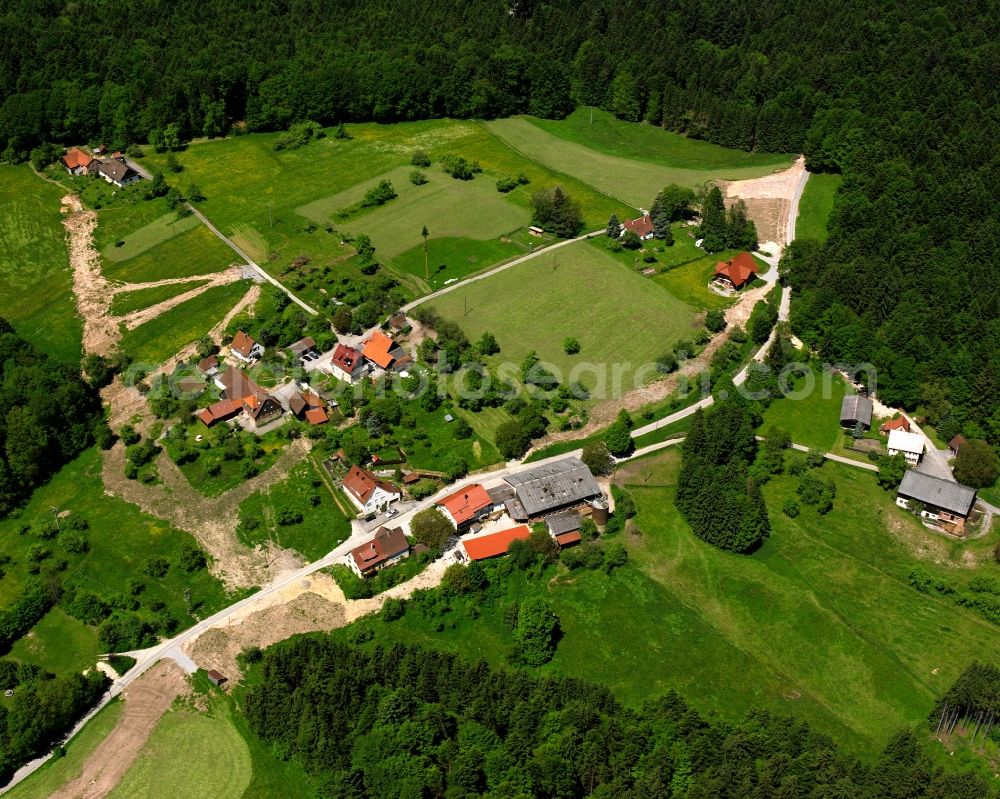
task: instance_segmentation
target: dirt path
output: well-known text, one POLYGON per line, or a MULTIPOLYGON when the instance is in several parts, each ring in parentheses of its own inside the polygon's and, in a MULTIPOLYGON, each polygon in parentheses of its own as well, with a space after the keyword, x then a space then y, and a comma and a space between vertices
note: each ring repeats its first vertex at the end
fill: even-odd
POLYGON ((801 155, 790 168, 760 178, 738 181, 717 181, 729 206, 741 199, 746 203, 748 216, 755 223, 760 241, 773 241, 783 246, 788 242, 788 220, 793 198, 799 186, 802 174, 805 170, 805 159, 801 155))
POLYGON ((122 323, 127 330, 131 330, 153 319, 179 305, 198 296, 212 288, 229 284, 242 279, 242 274, 239 268, 232 267, 224 271, 217 273, 210 278, 207 283, 189 290, 152 306, 134 311, 121 318, 122 323))
POLYGON ((205 274, 174 278, 170 278, 139 283, 115 283, 111 290, 116 294, 137 291, 171 285, 177 285, 202 281, 214 280, 220 275, 228 271, 235 270, 242 274, 239 264, 232 264, 224 271, 205 274))
POLYGON ((102 274, 100 256, 94 244, 93 233, 97 224, 96 211, 84 209, 78 197, 71 194, 62 198, 61 212, 65 215, 63 224, 66 231, 69 260, 73 275, 73 288, 79 314, 83 321, 83 348, 85 352, 108 356, 115 352, 121 335, 116 320, 110 315, 111 287, 102 274))
POLYGON ((533 451, 559 441, 582 438, 592 434, 614 421, 620 409, 624 408, 630 411, 636 411, 650 404, 662 401, 673 394, 679 386, 681 379, 693 380, 709 365, 714 354, 729 338, 733 327, 745 325, 755 304, 765 296, 774 287, 768 284, 741 293, 738 302, 725 311, 727 326, 725 333, 714 337, 698 355, 686 361, 677 372, 629 392, 622 397, 609 399, 596 406, 591 410, 588 422, 584 427, 576 430, 552 433, 536 442, 532 447, 533 451))
POLYGON ((308 444, 301 438, 291 444, 270 469, 217 497, 205 497, 194 488, 164 452, 157 457, 156 464, 162 483, 158 485, 145 485, 124 476, 125 458, 124 446, 119 442, 105 454, 102 475, 106 493, 138 506, 142 510, 192 534, 212 558, 211 571, 230 589, 266 584, 280 575, 299 567, 301 563, 291 552, 270 544, 266 547, 253 549, 241 543, 236 536, 238 505, 251 494, 265 489, 287 478, 292 468, 307 456, 308 444))
POLYGON ((301 633, 330 630, 344 626, 364 616, 378 611, 388 597, 408 598, 418 589, 432 588, 439 584, 447 564, 440 559, 430 564, 414 578, 375 597, 359 600, 347 600, 334 580, 326 574, 317 573, 267 597, 260 606, 252 605, 245 611, 231 616, 224 627, 210 628, 195 640, 183 646, 183 650, 202 668, 215 668, 234 680, 241 676, 236 660, 237 655, 247 647, 256 646, 263 648, 301 633))
POLYGON ((187 694, 190 690, 182 671, 173 661, 163 660, 137 679, 123 694, 124 708, 122 716, 110 734, 98 746, 85 763, 80 774, 53 794, 51 799, 101 799, 115 787, 141 751, 157 722, 178 696, 187 694))

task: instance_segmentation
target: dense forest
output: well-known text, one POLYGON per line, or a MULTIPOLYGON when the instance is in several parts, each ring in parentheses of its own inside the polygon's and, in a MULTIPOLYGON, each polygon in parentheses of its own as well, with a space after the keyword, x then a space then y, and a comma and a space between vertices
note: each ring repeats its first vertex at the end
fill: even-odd
POLYGON ((485 662, 471 663, 453 655, 415 647, 363 650, 316 638, 301 638, 277 645, 265 653, 245 702, 250 725, 279 755, 298 761, 313 777, 322 796, 332 799, 399 797, 591 797, 629 799, 682 797, 686 799, 823 797, 851 799, 919 798, 980 799, 996 795, 980 778, 970 774, 947 773, 932 763, 911 731, 896 734, 873 763, 859 762, 838 749, 837 745, 802 722, 753 711, 737 724, 703 717, 672 692, 636 711, 624 707, 605 689, 577 679, 536 677, 520 671, 492 670, 485 662))
POLYGON ((5 515, 38 485, 93 442, 95 430, 102 428, 100 401, 96 391, 80 378, 79 371, 50 358, 17 335, 7 321, 0 317, 0 517, 5 515))
POLYGON ((999 19, 990 3, 935 0, 806 4, 793 0, 747 3, 742 0, 507 0, 422 0, 418 2, 355 0, 336 7, 307 0, 268 3, 245 14, 218 0, 43 3, 12 0, 0 15, 0 154, 17 161, 42 142, 102 141, 117 148, 141 140, 171 147, 190 137, 284 128, 297 121, 405 120, 439 116, 494 117, 523 112, 558 118, 579 104, 598 104, 626 120, 643 121, 734 148, 805 152, 810 169, 843 171, 845 178, 825 244, 797 245, 784 268, 797 291, 792 320, 796 333, 832 361, 875 363, 883 400, 923 410, 946 438, 959 431, 1000 445, 1000 281, 996 277, 1000 118, 995 66, 1000 60, 999 19))

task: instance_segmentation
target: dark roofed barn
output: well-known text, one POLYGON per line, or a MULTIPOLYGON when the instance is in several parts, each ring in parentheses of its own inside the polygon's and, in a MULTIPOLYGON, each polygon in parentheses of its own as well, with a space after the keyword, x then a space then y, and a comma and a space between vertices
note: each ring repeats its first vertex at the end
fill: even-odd
POLYGON ((514 496, 505 503, 512 518, 519 521, 536 518, 557 511, 567 509, 602 495, 601 490, 589 469, 578 458, 570 457, 553 463, 508 476, 505 481, 512 488, 514 496))
POLYGON ((976 500, 976 490, 958 483, 936 477, 914 470, 907 470, 899 487, 896 502, 900 507, 911 508, 910 502, 919 502, 923 506, 921 517, 959 533, 963 532, 965 523, 971 512, 976 500))
POLYGON ((858 395, 849 395, 844 397, 841 409, 840 422, 842 427, 853 429, 860 423, 866 430, 871 427, 873 408, 872 402, 869 398, 858 395))

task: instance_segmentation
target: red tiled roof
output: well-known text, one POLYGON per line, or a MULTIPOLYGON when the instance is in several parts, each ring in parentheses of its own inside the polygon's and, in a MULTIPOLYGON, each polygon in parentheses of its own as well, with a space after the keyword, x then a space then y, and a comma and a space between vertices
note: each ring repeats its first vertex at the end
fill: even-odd
POLYGON ((728 278, 737 290, 753 279, 757 273, 757 267, 752 256, 746 252, 741 252, 735 256, 727 263, 718 263, 715 270, 715 278, 723 277, 728 278))
POLYGON ((249 358, 251 351, 256 343, 248 334, 241 330, 238 331, 231 344, 231 350, 237 352, 245 358, 249 358))
POLYGON ((392 363, 394 359, 390 352, 395 346, 393 340, 379 331, 375 331, 369 340, 365 343, 362 353, 364 357, 374 362, 380 367, 384 369, 389 367, 392 363))
POLYGON ((393 493, 399 493, 398 489, 390 483, 381 480, 373 473, 355 465, 351 467, 343 482, 344 487, 364 505, 374 492, 376 487, 380 487, 384 490, 393 493))
POLYGON ((371 570, 387 560, 409 550, 409 543, 400 528, 392 528, 380 527, 374 537, 370 540, 352 550, 350 554, 361 572, 371 570))
POLYGON ((910 425, 909 421, 906 417, 902 415, 886 422, 880 427, 880 432, 889 432, 895 429, 901 429, 907 432, 910 432, 910 425))
POLYGON ((530 536, 528 525, 520 525, 513 528, 495 533, 467 539, 462 542, 465 549, 470 559, 476 561, 506 554, 511 543, 515 540, 527 540, 530 536))
POLYGON ((493 502, 486 490, 481 484, 476 483, 468 485, 436 502, 436 504, 446 509, 459 526, 473 519, 484 508, 492 506, 493 502))
POLYGON ((325 410, 317 407, 313 408, 311 406, 305 413, 306 420, 312 425, 318 425, 327 423, 329 420, 325 410))
POLYGON ((242 402, 239 398, 230 400, 222 400, 201 411, 198 416, 206 425, 210 426, 216 422, 222 420, 232 417, 242 410, 242 402))
POLYGON ((69 149, 61 159, 65 166, 70 169, 75 169, 79 167, 87 167, 94 159, 88 154, 78 148, 74 147, 69 149))
POLYGON ((634 220, 627 220, 623 223, 625 228, 635 233, 641 238, 644 238, 653 232, 653 224, 648 213, 634 220))
POLYGON ((573 531, 557 535, 555 538, 561 548, 570 544, 576 543, 583 540, 579 531, 573 531))
POLYGON ((207 372, 218 367, 219 363, 218 357, 213 355, 202 359, 198 364, 198 369, 203 372, 207 372))

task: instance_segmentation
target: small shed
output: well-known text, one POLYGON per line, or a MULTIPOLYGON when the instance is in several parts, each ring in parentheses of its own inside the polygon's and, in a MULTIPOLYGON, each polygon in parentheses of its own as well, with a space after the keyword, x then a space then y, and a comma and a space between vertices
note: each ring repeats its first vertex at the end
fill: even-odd
POLYGON ((544 235, 544 231, 541 227, 535 226, 529 226, 528 230, 530 234, 537 237, 541 237, 544 235))
POLYGON ((227 681, 227 678, 220 672, 214 669, 207 670, 207 677, 212 684, 216 686, 220 686, 227 681))

